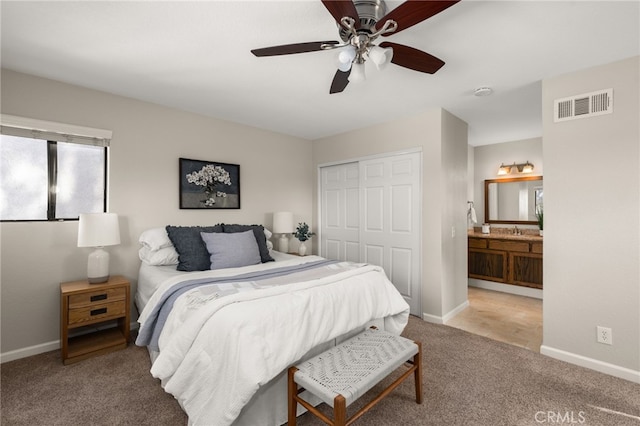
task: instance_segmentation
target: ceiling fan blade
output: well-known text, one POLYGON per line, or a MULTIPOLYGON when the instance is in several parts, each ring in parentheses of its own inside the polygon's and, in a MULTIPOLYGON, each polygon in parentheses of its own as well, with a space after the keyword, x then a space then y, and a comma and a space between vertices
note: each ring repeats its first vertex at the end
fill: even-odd
POLYGON ((461 0, 444 1, 434 0, 436 1, 416 0, 407 0, 378 21, 378 26, 382 27, 387 20, 393 20, 399 25, 394 32, 382 34, 384 36, 390 36, 421 22, 437 14, 459 2, 461 0))
POLYGON ((360 23, 359 16, 355 6, 352 0, 322 0, 322 2, 327 9, 338 23, 340 23, 341 19, 346 16, 352 18, 355 22, 355 27, 359 29, 360 23))
POLYGON ((344 72, 338 69, 334 77, 330 89, 330 94, 339 93, 343 91, 349 83, 348 78, 350 74, 351 70, 344 72))
POLYGON ((256 57, 285 55, 317 51, 323 50, 321 46, 324 45, 335 45, 340 44, 336 41, 319 41, 317 42, 310 42, 290 44, 256 49, 250 50, 256 57))
POLYGON ((382 42, 379 46, 383 48, 391 47, 393 50, 393 54, 391 62, 397 65, 417 71, 432 74, 439 70, 445 63, 445 62, 436 57, 417 49, 407 46, 390 42, 382 42))

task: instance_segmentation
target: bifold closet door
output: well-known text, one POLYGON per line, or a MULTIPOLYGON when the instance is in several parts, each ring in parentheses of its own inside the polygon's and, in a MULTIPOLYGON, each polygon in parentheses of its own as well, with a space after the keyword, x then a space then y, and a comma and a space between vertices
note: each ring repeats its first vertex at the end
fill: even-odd
POLYGON ((412 153, 363 161, 360 162, 361 213, 360 240, 360 261, 382 266, 390 279, 411 307, 411 314, 421 315, 420 291, 421 283, 420 251, 421 233, 420 213, 421 209, 421 153, 412 153))
POLYGON ((360 230, 359 168, 359 164, 355 162, 321 168, 321 255, 326 258, 344 261, 360 262, 359 234, 360 230))

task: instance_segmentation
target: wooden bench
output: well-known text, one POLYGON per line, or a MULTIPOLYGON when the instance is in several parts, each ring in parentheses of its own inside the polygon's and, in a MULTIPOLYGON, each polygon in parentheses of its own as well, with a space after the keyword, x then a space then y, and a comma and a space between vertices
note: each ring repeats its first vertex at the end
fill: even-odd
POLYGON ((422 383, 421 344, 391 333, 371 328, 308 360, 288 369, 288 426, 295 426, 298 403, 327 424, 337 426, 350 425, 381 400, 413 373, 415 382, 416 401, 419 405, 422 401, 422 383), (372 400, 352 416, 347 419, 347 407, 395 370, 405 363, 410 363, 410 368, 372 400), (300 396, 305 389, 333 408, 333 421, 300 396))

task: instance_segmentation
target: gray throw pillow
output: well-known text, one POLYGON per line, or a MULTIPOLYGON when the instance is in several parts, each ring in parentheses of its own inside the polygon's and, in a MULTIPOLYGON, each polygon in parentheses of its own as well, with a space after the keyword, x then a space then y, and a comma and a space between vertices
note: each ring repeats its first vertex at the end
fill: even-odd
POLYGON ((257 243, 252 229, 245 232, 231 233, 213 233, 201 232, 201 237, 205 244, 208 252, 210 253, 210 269, 220 269, 252 265, 261 263, 261 259, 257 243))
POLYGON ((179 256, 177 270, 190 272, 195 271, 210 270, 210 255, 200 235, 201 232, 216 232, 223 233, 222 226, 219 224, 212 226, 188 226, 184 227, 176 226, 166 226, 167 233, 175 248, 179 256))
POLYGON ((248 230, 253 230, 256 241, 258 245, 259 250, 262 263, 273 261, 275 260, 270 256, 268 247, 266 237, 264 233, 264 227, 261 225, 252 225, 226 224, 222 224, 223 232, 228 233, 244 232, 248 230))

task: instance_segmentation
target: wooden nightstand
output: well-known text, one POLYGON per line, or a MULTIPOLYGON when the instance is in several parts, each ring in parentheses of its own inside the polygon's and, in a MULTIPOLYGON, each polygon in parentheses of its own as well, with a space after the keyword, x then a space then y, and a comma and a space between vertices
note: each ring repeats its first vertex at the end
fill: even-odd
POLYGON ((107 282, 98 284, 89 284, 87 280, 60 283, 61 303, 61 350, 62 360, 65 365, 98 355, 126 348, 130 338, 130 282, 122 276, 111 276, 107 282), (117 319, 117 326, 98 330, 75 330, 82 327, 91 326, 106 326, 108 322, 117 319), (77 335, 69 338, 69 331, 78 331, 77 335))

